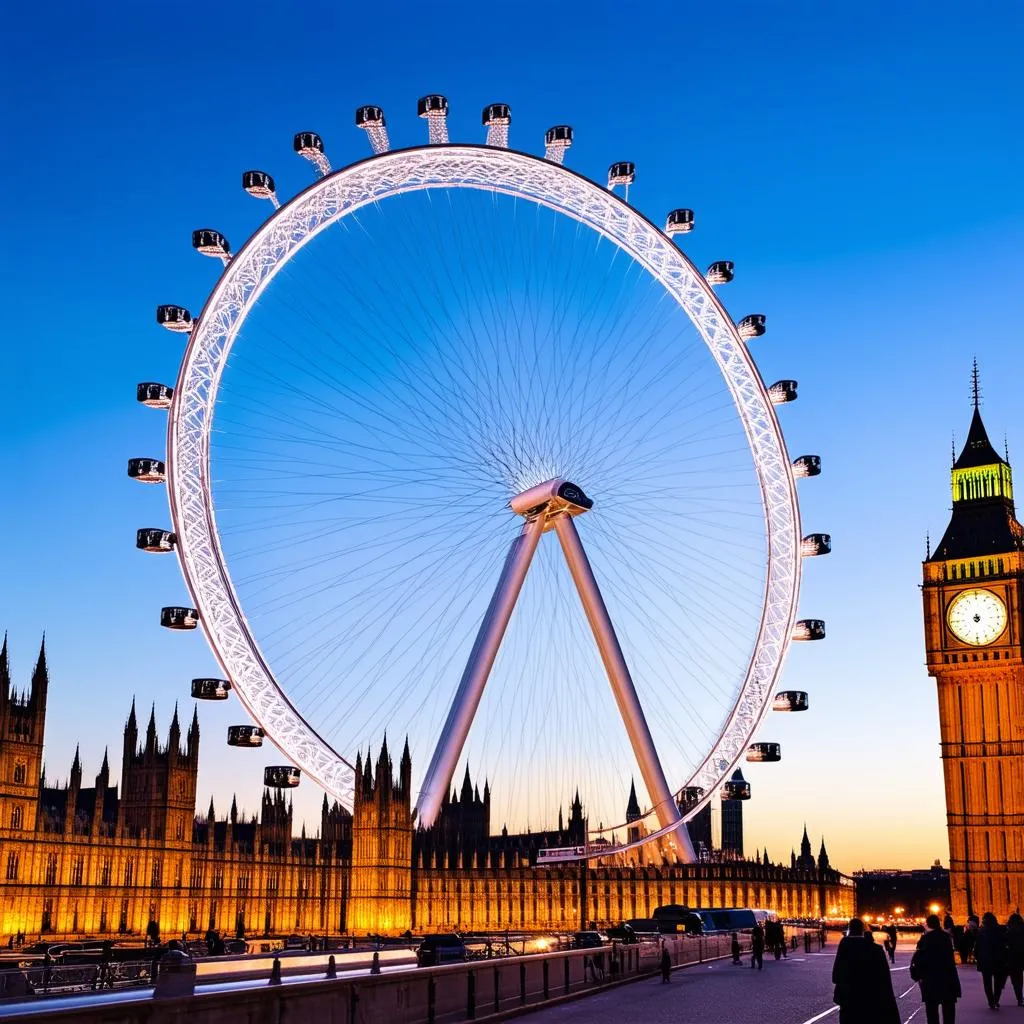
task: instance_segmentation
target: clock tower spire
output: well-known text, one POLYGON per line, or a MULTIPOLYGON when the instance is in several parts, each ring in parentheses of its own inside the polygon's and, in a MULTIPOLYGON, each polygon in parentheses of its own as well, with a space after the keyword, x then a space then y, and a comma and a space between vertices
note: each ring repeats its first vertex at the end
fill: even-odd
POLYGON ((1015 516, 1011 466, 991 445, 980 411, 980 387, 976 361, 972 371, 973 413, 966 441, 951 470, 952 513, 944 534, 923 563, 923 597, 928 673, 936 679, 950 851, 952 913, 957 920, 990 910, 1002 919, 1024 904, 1024 662, 1021 655, 1024 630, 1024 529, 1015 516))

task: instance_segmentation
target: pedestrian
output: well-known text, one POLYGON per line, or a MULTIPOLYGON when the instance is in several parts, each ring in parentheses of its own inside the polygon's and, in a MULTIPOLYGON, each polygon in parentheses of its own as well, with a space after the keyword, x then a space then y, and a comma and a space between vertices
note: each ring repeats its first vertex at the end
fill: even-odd
POLYGON ((970 963, 974 961, 974 951, 980 929, 979 919, 977 915, 971 914, 968 918, 967 924, 964 930, 963 939, 963 946, 964 952, 962 959, 964 963, 970 963))
POLYGON ((737 932, 732 932, 731 937, 732 964, 742 966, 741 953, 741 947, 737 932))
POLYGON ((788 959, 787 944, 787 938, 784 925, 781 921, 777 923, 778 933, 778 937, 782 953, 782 957, 788 959))
POLYGON ((671 958, 666 944, 663 942, 661 951, 660 964, 662 983, 665 984, 669 983, 671 979, 671 958))
POLYGON ((892 923, 884 929, 888 937, 886 945, 889 956, 890 962, 894 964, 898 933, 896 924, 892 923))
POLYGON ((1007 942, 1005 933, 994 914, 988 911, 983 916, 974 947, 974 954, 978 971, 982 973, 983 985, 989 1008, 998 1009, 1001 994, 1007 980, 1008 968, 1007 942))
POLYGON ((940 1024, 939 1011, 941 1007, 943 1024, 955 1024, 956 1004, 962 993, 954 953, 952 938, 940 925, 939 917, 933 914, 926 917, 926 930, 918 942, 909 967, 911 979, 918 982, 926 1013, 926 1024, 940 1024))
POLYGON ((1018 913, 1012 913, 1008 919, 1006 931, 1007 961, 1009 977, 1017 1002, 1017 1006, 1024 1006, 1024 918, 1018 913))
POLYGON ((763 957, 765 945, 765 931, 758 922, 754 927, 751 934, 751 969, 757 967, 758 971, 763 969, 763 957))
POLYGON ((900 1016, 885 955, 880 946, 866 938, 863 920, 854 917, 849 923, 846 935, 838 945, 832 972, 832 980, 835 987, 833 1000, 839 1005, 839 1024, 900 1024, 900 1016))

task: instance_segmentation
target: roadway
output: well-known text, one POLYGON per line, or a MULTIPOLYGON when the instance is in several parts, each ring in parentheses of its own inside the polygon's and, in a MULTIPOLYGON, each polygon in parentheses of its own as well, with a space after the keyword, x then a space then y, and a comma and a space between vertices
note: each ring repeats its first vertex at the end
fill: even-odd
MULTIPOLYGON (((50 996, 0 1003, 0 1018, 44 1019, 51 1013, 95 1004, 99 999, 106 1005, 114 1006, 153 1001, 153 987, 133 987, 98 993, 92 992, 50 996)), ((272 957, 261 957, 268 963, 262 976, 231 980, 230 974, 220 973, 217 980, 197 981, 195 994, 232 992, 267 988, 272 957)), ((282 958, 283 971, 282 986, 311 984, 324 980, 325 970, 316 962, 322 958, 326 963, 327 953, 321 957, 306 957, 307 963, 282 958), (311 971, 309 959, 316 963, 316 969, 311 971)), ((337 979, 370 976, 370 968, 362 966, 345 970, 345 956, 360 960, 373 954, 341 954, 337 955, 337 979)), ((393 963, 382 962, 381 974, 386 974, 417 969, 403 956, 395 956, 393 963)), ((252 969, 253 958, 248 962, 238 961, 239 967, 252 969)), ((382 952, 383 962, 389 951, 382 952)))
MULTIPOLYGON (((531 1014, 529 1024, 617 1024, 630 1019, 648 1024, 677 1024, 681 1021, 698 1021, 702 1024, 838 1024, 838 1008, 832 1001, 831 971, 836 947, 834 940, 822 953, 793 953, 778 962, 767 956, 762 971, 751 970, 747 956, 741 968, 727 960, 675 970, 668 986, 658 978, 636 982, 531 1014)), ((924 1024, 924 1013, 917 984, 911 981, 908 971, 914 943, 900 943, 891 976, 903 1023, 924 1024)), ((974 1024, 992 1019, 983 997, 980 976, 973 967, 959 968, 965 997, 958 1006, 957 1024, 974 1024)), ((1017 1009, 1008 985, 1001 1006, 1024 1024, 1024 1011, 1017 1009)))

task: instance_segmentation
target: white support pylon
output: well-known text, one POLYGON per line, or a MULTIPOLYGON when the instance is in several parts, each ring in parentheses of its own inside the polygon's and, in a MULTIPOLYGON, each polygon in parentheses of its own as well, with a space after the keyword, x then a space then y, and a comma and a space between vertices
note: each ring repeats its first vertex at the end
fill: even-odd
POLYGON ((662 831, 678 822, 678 828, 667 836, 677 858, 686 863, 696 862, 695 851, 662 767, 633 682, 600 590, 572 518, 592 507, 592 503, 577 486, 556 478, 512 498, 511 508, 527 519, 508 553, 492 599, 485 614, 422 785, 416 811, 418 825, 429 827, 434 823, 453 776, 499 648, 542 533, 554 528, 586 613, 645 784, 662 831))

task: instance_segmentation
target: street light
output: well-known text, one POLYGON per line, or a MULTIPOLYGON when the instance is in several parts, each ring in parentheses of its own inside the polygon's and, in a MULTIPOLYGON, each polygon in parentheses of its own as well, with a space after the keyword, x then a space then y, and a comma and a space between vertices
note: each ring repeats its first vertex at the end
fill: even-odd
POLYGON ((894 909, 894 915, 898 917, 902 916, 905 910, 905 908, 901 906, 895 906, 894 909))
POLYGON ((932 903, 929 907, 929 912, 932 914, 939 914, 942 908, 938 903, 932 903))

